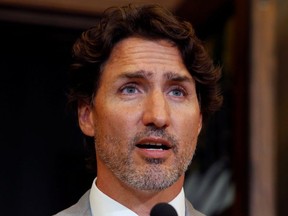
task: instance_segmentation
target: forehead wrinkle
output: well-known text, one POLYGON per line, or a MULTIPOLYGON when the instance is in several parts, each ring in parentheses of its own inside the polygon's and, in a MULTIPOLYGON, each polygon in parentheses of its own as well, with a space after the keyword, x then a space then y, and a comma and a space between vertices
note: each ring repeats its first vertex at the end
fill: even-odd
POLYGON ((132 52, 127 53, 128 55, 132 54, 133 56, 133 58, 137 58, 139 59, 146 58, 148 57, 150 59, 166 60, 170 61, 172 57, 173 58, 180 58, 180 55, 179 55, 173 51, 157 49, 158 50, 152 49, 151 50, 145 49, 147 50, 139 51, 141 50, 136 50, 132 52))
MULTIPOLYGON (((161 47, 153 48, 148 47, 147 46, 145 50, 137 49, 138 48, 137 46, 135 47, 127 48, 126 51, 126 53, 137 54, 148 54, 146 53, 158 55, 162 56, 162 54, 166 54, 171 56, 175 56, 179 54, 181 53, 178 50, 176 54, 175 51, 172 47, 170 49, 168 46, 168 49, 164 47, 165 48, 161 47), (154 51, 156 50, 157 52, 154 51)), ((141 48, 143 47, 138 47, 141 48)))
POLYGON ((148 56, 149 57, 162 59, 166 59, 170 60, 170 58, 180 57, 181 56, 179 51, 176 47, 171 44, 158 44, 157 48, 153 46, 155 45, 154 44, 146 46, 145 45, 145 50, 142 49, 144 45, 137 44, 133 46, 125 45, 121 44, 121 45, 117 44, 114 49, 113 56, 117 58, 130 58, 130 55, 133 55, 133 58, 144 58, 148 56), (175 51, 176 48, 176 53, 175 51))
POLYGON ((124 55, 119 52, 120 53, 115 52, 115 54, 111 56, 110 61, 112 62, 116 62, 120 60, 123 62, 135 62, 135 60, 140 60, 145 62, 156 63, 162 63, 166 64, 170 62, 173 59, 177 59, 179 58, 181 62, 183 61, 179 56, 174 54, 175 53, 159 52, 158 50, 156 54, 154 49, 153 51, 149 52, 146 51, 140 52, 135 51, 134 53, 130 52, 131 53, 124 53, 124 55))
MULTIPOLYGON (((125 53, 123 56, 123 54, 116 52, 110 57, 109 62, 112 63, 118 62, 120 64, 127 65, 135 64, 139 64, 138 60, 139 61, 141 61, 141 63, 152 64, 164 64, 166 65, 170 63, 172 59, 174 59, 178 57, 178 56, 173 54, 169 54, 169 56, 166 55, 168 54, 163 52, 162 55, 158 53, 157 54, 153 53, 156 51, 150 53, 144 52, 136 52, 134 53, 138 55, 134 55, 131 53, 126 55, 125 53)), ((182 65, 182 59, 180 59, 181 63, 182 65)), ((147 77, 148 74, 145 75, 147 77)), ((142 71, 143 73, 144 71, 144 70, 142 71)), ((140 71, 136 71, 139 72, 141 72, 140 71)), ((144 74, 142 74, 143 75, 144 77, 144 74)))

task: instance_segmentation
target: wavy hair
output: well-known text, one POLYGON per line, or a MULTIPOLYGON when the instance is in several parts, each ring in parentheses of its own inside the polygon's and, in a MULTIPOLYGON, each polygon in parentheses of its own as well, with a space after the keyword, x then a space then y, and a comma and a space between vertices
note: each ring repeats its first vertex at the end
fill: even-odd
MULTIPOLYGON (((129 37, 135 36, 151 40, 159 40, 163 39, 173 43, 179 49, 184 63, 189 72, 195 80, 196 86, 196 90, 201 112, 204 120, 211 114, 220 108, 222 101, 222 97, 218 83, 221 73, 221 69, 215 66, 204 47, 202 42, 197 38, 191 24, 175 16, 170 12, 164 8, 158 5, 149 5, 138 7, 130 5, 122 7, 114 7, 106 10, 95 26, 82 33, 81 37, 76 41, 73 47, 73 54, 74 62, 71 67, 70 86, 68 97, 68 102, 76 112, 78 105, 82 103, 92 104, 94 96, 97 92, 99 82, 103 68, 111 53, 115 45, 120 41, 129 37)), ((96 163, 94 141, 92 137, 86 137, 84 145, 86 146, 87 155, 86 160, 88 170, 95 172, 96 163)))
POLYGON ((73 54, 74 62, 71 67, 70 86, 68 97, 69 103, 77 109, 78 102, 92 103, 93 97, 97 91, 98 86, 102 70, 105 63, 108 59, 115 45, 120 41, 129 37, 136 36, 152 40, 158 40, 163 39, 172 42, 179 50, 182 56, 183 61, 189 72, 195 80, 196 84, 196 90, 203 119, 205 119, 214 112, 221 106, 222 100, 218 83, 221 73, 221 69, 213 64, 212 60, 205 49, 202 42, 197 38, 191 24, 175 16, 166 9, 158 5, 153 5, 137 6, 129 5, 121 7, 113 7, 106 10, 95 26, 82 33, 81 37, 76 41, 73 47, 73 54))

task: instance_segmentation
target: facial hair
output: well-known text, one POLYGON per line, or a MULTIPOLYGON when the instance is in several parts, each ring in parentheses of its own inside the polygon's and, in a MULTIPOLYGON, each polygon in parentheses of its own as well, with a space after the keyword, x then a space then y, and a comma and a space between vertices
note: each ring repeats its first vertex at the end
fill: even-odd
POLYGON ((145 131, 137 133, 128 143, 115 137, 108 136, 104 137, 104 142, 101 136, 96 134, 95 138, 96 154, 120 181, 135 189, 147 191, 159 191, 168 188, 178 180, 186 171, 193 157, 195 146, 194 142, 197 142, 197 137, 193 138, 189 143, 181 143, 176 137, 169 134, 163 129, 159 129, 151 126, 146 128, 145 131), (149 158, 145 158, 141 164, 135 162, 133 155, 137 143, 142 139, 151 136, 158 137, 167 140, 171 145, 174 156, 172 163, 167 164, 165 159, 149 158))

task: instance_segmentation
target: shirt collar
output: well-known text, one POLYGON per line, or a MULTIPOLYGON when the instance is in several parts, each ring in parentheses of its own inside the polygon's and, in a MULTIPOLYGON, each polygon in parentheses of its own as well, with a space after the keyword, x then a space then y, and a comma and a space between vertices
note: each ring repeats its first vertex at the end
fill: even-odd
MULTIPOLYGON (((90 198, 89 196, 92 215, 95 216, 117 216, 121 215, 130 216, 136 216, 138 215, 126 207, 109 197, 98 189, 96 185, 96 178, 93 182, 90 193, 90 198)), ((181 191, 172 201, 168 203, 173 206, 177 212, 179 216, 184 216, 185 214, 185 196, 183 187, 181 191)))

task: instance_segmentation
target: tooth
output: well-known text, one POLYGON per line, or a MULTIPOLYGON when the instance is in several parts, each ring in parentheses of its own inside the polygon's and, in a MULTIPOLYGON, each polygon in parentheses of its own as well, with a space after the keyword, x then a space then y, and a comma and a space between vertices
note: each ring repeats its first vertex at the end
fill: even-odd
POLYGON ((154 151, 152 150, 156 151, 157 149, 157 151, 162 150, 163 152, 163 149, 158 149, 152 148, 148 148, 148 150, 154 151))

